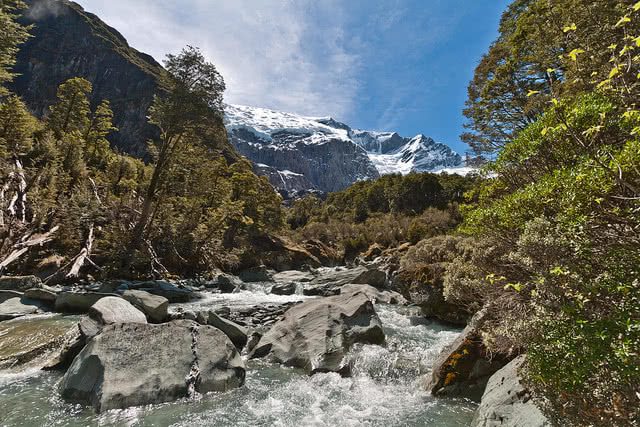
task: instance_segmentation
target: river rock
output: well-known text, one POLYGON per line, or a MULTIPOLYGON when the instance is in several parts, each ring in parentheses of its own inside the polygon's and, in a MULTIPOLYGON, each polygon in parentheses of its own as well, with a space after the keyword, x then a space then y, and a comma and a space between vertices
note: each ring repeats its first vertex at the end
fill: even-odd
POLYGON ((54 303, 57 297, 57 293, 54 289, 44 285, 40 288, 31 288, 25 291, 24 296, 29 299, 41 301, 47 303, 54 303))
POLYGON ((244 383, 245 371, 244 363, 236 348, 226 335, 214 327, 198 325, 194 322, 182 320, 158 325, 148 324, 115 324, 106 326, 101 333, 92 339, 74 360, 61 382, 62 396, 69 401, 90 404, 99 412, 119 408, 165 402, 187 397, 194 391, 205 393, 213 391, 226 391, 240 386, 244 383))
POLYGON ((126 300, 122 298, 113 296, 109 296, 99 300, 91 306, 88 312, 90 317, 103 325, 107 325, 115 323, 146 323, 146 318, 143 312, 139 310, 126 300))
POLYGON ((39 307, 35 301, 19 297, 15 297, 7 300, 0 304, 0 321, 8 320, 39 312, 39 307))
POLYGON ((42 283, 41 279, 32 275, 27 276, 4 276, 0 277, 0 290, 6 290, 23 291, 32 288, 37 287, 41 287, 42 283))
POLYGON ((273 281, 280 283, 300 283, 309 282, 316 278, 314 274, 308 271, 290 270, 279 272, 273 275, 273 281))
POLYGON ((374 266, 369 266, 350 283, 357 284, 364 284, 372 286, 376 288, 384 288, 387 283, 387 276, 386 272, 374 266))
POLYGON ((24 295, 24 293, 16 291, 6 290, 0 290, 0 304, 10 299, 15 298, 22 298, 24 295))
POLYGON ((546 427, 552 425, 536 404, 530 392, 522 383, 519 370, 526 361, 526 356, 522 355, 515 359, 491 376, 488 382, 480 404, 475 413, 471 426, 476 427, 546 427))
POLYGON ((98 301, 103 298, 110 296, 119 296, 115 294, 94 292, 85 292, 63 291, 58 294, 55 301, 55 311, 59 312, 82 313, 87 313, 90 307, 94 305, 98 301))
POLYGON ((263 265, 255 267, 249 268, 242 271, 237 275, 242 281, 247 282, 266 282, 273 281, 273 278, 271 274, 268 270, 266 266, 263 265))
POLYGON ((273 286, 270 290, 270 293, 277 295, 291 295, 295 294, 297 285, 293 282, 290 282, 286 283, 278 283, 273 286))
POLYGON ((249 356, 253 358, 266 356, 270 359, 286 365, 305 369, 308 373, 325 372, 334 372, 347 373, 349 368, 346 354, 354 343, 381 344, 385 342, 385 336, 379 319, 369 298, 362 292, 355 293, 309 300, 290 308, 284 315, 283 319, 277 322, 261 339, 249 356))
POLYGON ((220 330, 225 333, 238 349, 242 350, 246 344, 248 339, 248 333, 246 328, 231 321, 221 317, 213 311, 202 311, 197 313, 196 318, 198 323, 212 326, 220 330))
POLYGON ((218 289, 222 293, 231 293, 242 286, 243 282, 237 277, 230 274, 224 273, 219 273, 210 280, 205 282, 204 285, 207 289, 218 289))
POLYGON ((348 284, 341 287, 340 292, 342 294, 361 292, 368 296, 372 302, 377 303, 407 305, 407 300, 402 295, 394 291, 382 291, 370 285, 356 284, 348 284))
POLYGON ((169 301, 164 297, 151 294, 145 291, 133 290, 126 290, 123 294, 123 298, 133 305, 135 307, 143 312, 151 322, 160 323, 166 320, 168 316, 168 307, 169 301))
POLYGON ((345 268, 341 267, 335 268, 324 268, 318 269, 318 276, 310 282, 304 284, 303 294, 310 296, 332 296, 340 293, 340 287, 352 283, 362 284, 367 277, 368 269, 363 266, 358 266, 353 268, 345 268))
POLYGON ((130 289, 145 291, 151 294, 161 296, 167 299, 171 303, 183 303, 188 302, 198 297, 198 295, 191 289, 179 286, 163 280, 153 280, 155 281, 138 282, 120 286, 119 290, 123 292, 130 289))
POLYGON ((482 310, 474 316, 469 324, 457 338, 448 347, 443 350, 434 363, 432 374, 424 378, 424 387, 434 395, 445 396, 457 396, 466 397, 478 401, 482 395, 488 380, 492 375, 506 364, 506 357, 499 355, 491 355, 484 346, 480 333, 480 328, 486 318, 486 311, 482 310))

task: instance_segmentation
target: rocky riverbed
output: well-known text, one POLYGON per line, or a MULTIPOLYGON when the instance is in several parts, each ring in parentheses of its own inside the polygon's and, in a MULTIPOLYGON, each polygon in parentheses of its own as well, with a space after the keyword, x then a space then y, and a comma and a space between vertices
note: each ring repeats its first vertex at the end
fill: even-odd
MULTIPOLYGON (((0 424, 4 426, 85 425, 200 425, 204 426, 309 425, 454 426, 469 425, 478 405, 466 398, 435 398, 421 387, 420 378, 431 372, 434 359, 461 333, 458 329, 425 320, 416 308, 402 304, 402 297, 355 282, 380 279, 373 273, 363 274, 363 270, 339 268, 244 278, 258 281, 246 282, 234 277, 218 277, 216 281, 172 288, 173 284, 111 284, 92 284, 102 303, 93 306, 87 315, 30 314, 0 323, 0 358, 6 362, 0 374, 0 424), (81 319, 80 331, 89 343, 68 368, 43 371, 36 368, 60 362, 60 343, 75 339, 70 332, 81 319), (126 312, 128 323, 118 323, 108 297, 131 302, 132 310, 119 307, 115 314, 126 312), (16 345, 23 342, 34 348, 29 362, 15 361, 16 345), (130 294, 133 290, 173 299, 161 324, 162 300, 130 294), (192 293, 187 301, 182 291, 192 293), (47 334, 66 338, 53 340, 47 334), (95 388, 103 391, 92 395, 95 388)), ((66 302, 78 299, 76 294, 63 296, 66 302)), ((58 295, 77 291, 57 289, 58 295)))

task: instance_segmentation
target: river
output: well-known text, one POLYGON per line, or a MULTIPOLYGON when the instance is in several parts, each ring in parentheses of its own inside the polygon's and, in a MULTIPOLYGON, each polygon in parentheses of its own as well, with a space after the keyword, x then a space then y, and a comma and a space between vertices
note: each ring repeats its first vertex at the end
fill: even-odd
MULTIPOLYGON (((294 369, 257 360, 247 361, 246 383, 242 388, 226 393, 216 393, 164 404, 110 411, 97 415, 89 408, 66 403, 58 396, 57 385, 63 375, 58 372, 26 372, 19 374, 0 374, 0 426, 52 426, 308 426, 423 426, 448 427, 469 425, 476 405, 464 399, 435 399, 420 388, 419 377, 428 372, 439 351, 456 337, 460 330, 439 324, 420 320, 412 308, 377 304, 376 308, 387 337, 386 346, 360 345, 350 351, 353 362, 352 376, 345 379, 333 373, 308 376, 294 369)), ((249 290, 233 294, 212 294, 194 304, 214 308, 224 306, 241 306, 269 302, 283 302, 305 298, 299 295, 279 296, 269 294, 267 285, 256 284, 249 290)))

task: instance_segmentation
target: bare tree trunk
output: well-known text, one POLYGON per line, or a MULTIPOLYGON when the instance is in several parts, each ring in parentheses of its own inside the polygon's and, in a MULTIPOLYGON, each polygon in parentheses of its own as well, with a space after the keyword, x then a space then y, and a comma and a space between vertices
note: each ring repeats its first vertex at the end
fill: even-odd
POLYGON ((14 158, 14 165, 15 169, 14 178, 17 182, 16 192, 11 199, 11 200, 7 209, 10 215, 18 219, 22 223, 26 222, 27 191, 27 183, 25 178, 23 166, 18 158, 14 158))
POLYGON ((53 239, 53 235, 58 231, 59 227, 55 225, 52 229, 45 233, 31 238, 27 235, 20 241, 13 245, 14 249, 0 264, 0 273, 10 264, 19 258, 29 250, 32 246, 41 246, 53 239))
POLYGON ((86 261, 90 261, 90 257, 94 240, 94 226, 92 223, 89 228, 88 235, 84 246, 79 253, 75 258, 68 273, 66 274, 65 278, 78 278, 80 270, 86 261))

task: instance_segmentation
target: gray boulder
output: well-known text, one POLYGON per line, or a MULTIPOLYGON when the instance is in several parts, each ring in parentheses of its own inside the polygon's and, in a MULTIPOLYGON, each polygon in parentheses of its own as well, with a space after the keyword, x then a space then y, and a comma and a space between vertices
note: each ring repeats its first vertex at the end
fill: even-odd
POLYGON ((197 313, 196 320, 198 323, 212 326, 220 330, 227 335, 236 347, 240 350, 246 345, 248 338, 248 332, 246 328, 231 321, 221 317, 213 311, 203 311, 197 313))
POLYGON ((210 280, 204 283, 204 286, 208 289, 216 289, 223 293, 231 293, 235 290, 243 285, 243 282, 237 277, 229 274, 223 273, 219 273, 210 280))
POLYGON ((115 294, 94 292, 83 292, 63 291, 58 294, 55 301, 55 311, 59 312, 82 313, 87 313, 90 307, 94 305, 98 301, 103 298, 110 296, 119 296, 115 294))
POLYGON ((182 320, 159 325, 147 324, 114 324, 105 327, 102 332, 91 340, 74 360, 62 380, 61 389, 62 396, 69 401, 90 404, 99 412, 119 408, 165 402, 187 397, 196 392, 226 391, 240 386, 244 383, 245 373, 244 363, 232 342, 219 330, 210 326, 201 326, 194 322, 182 320))
POLYGON ((113 296, 109 296, 99 300, 91 306, 88 312, 89 316, 94 320, 103 325, 107 325, 117 323, 146 323, 146 318, 144 314, 123 298, 113 296))
POLYGON ((262 338, 250 354, 251 358, 268 356, 271 360, 287 365, 304 369, 309 373, 324 372, 339 372, 345 375, 350 370, 346 355, 354 343, 379 344, 384 343, 385 337, 380 321, 369 298, 362 292, 349 294, 309 300, 295 306, 286 311, 283 318, 275 324, 262 338))
POLYGON ((123 291, 131 289, 144 291, 154 295, 165 297, 170 303, 183 303, 188 302, 198 297, 198 295, 190 289, 178 286, 169 282, 162 280, 157 280, 153 281, 139 282, 126 285, 121 285, 120 290, 123 291))
POLYGON ((368 266, 370 267, 366 267, 366 271, 364 271, 353 279, 352 283, 357 284, 364 284, 372 286, 378 288, 384 288, 387 283, 387 274, 383 271, 378 268, 373 266, 368 266))
POLYGON ((342 286, 353 283, 362 284, 369 284, 366 280, 370 274, 368 269, 363 266, 358 266, 353 268, 319 269, 320 274, 310 282, 304 284, 303 294, 310 296, 330 296, 339 294, 342 286))
POLYGON ((39 307, 35 301, 26 300, 25 298, 15 297, 7 300, 0 304, 0 321, 9 320, 23 316, 39 312, 39 307))
POLYGON ((340 290, 341 294, 360 292, 364 293, 372 302, 377 303, 392 304, 407 305, 407 300, 402 295, 394 291, 382 291, 370 285, 356 284, 346 284, 340 290))
POLYGON ((145 314, 150 321, 156 323, 160 323, 166 320, 168 316, 168 307, 169 301, 164 297, 151 294, 145 291, 133 290, 126 290, 123 294, 123 298, 145 314))
POLYGON ((273 277, 265 265, 249 268, 242 271, 237 275, 242 281, 247 282, 266 282, 273 281, 273 277))
POLYGON ((41 287, 42 283, 41 279, 32 275, 27 276, 4 276, 0 277, 0 290, 6 290, 23 291, 32 288, 37 287, 41 287))
POLYGON ((546 427, 552 425, 536 404, 530 392, 522 383, 519 374, 519 370, 526 361, 526 356, 522 355, 512 361, 493 375, 488 382, 480 404, 475 413, 472 423, 472 427, 546 427))
POLYGON ((55 303, 56 297, 57 299, 57 294, 54 289, 44 285, 40 288, 31 288, 26 290, 24 294, 25 297, 30 299, 35 300, 41 301, 47 303, 55 303))
POLYGON ((288 282, 290 283, 280 283, 276 284, 270 289, 270 293, 277 295, 291 295, 295 294, 297 285, 292 282, 288 282))
POLYGON ((312 281, 316 276, 310 272, 306 271, 292 270, 288 270, 273 274, 273 280, 279 283, 289 283, 293 282, 298 283, 308 282, 312 281))

